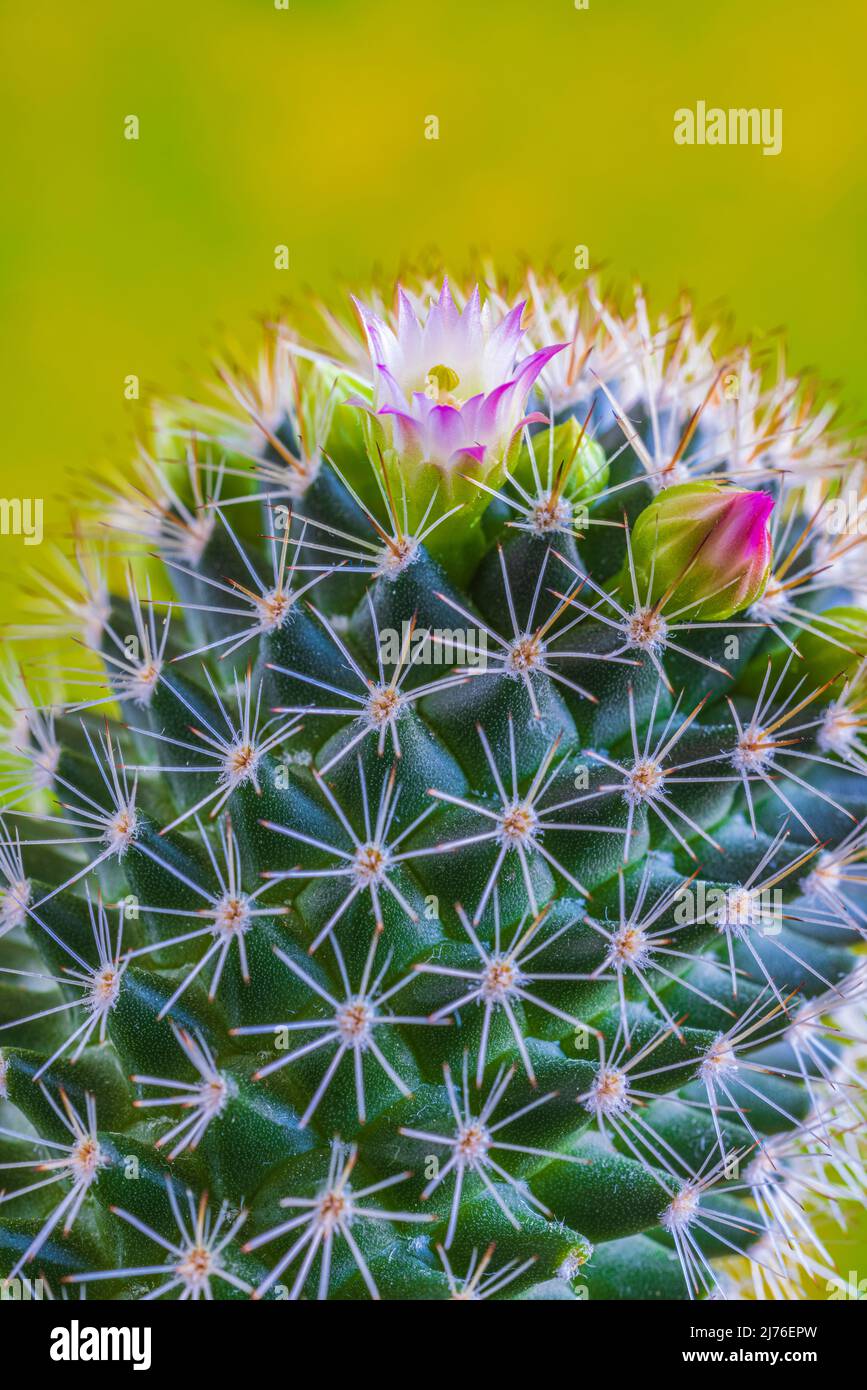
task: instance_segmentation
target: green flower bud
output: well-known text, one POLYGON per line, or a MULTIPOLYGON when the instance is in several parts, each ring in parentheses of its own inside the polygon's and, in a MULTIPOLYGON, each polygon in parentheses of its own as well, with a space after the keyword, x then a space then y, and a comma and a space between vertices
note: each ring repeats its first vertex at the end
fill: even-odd
POLYGON ((796 641, 804 663, 797 663, 797 674, 809 671, 811 688, 833 681, 841 686, 854 675, 867 653, 867 610, 851 605, 830 608, 810 621, 813 631, 797 633, 796 641))
POLYGON ((750 606, 761 596, 767 582, 772 560, 772 544, 767 522, 775 500, 766 492, 737 489, 712 482, 695 482, 667 488, 636 518, 631 537, 632 556, 641 600, 662 604, 670 615, 677 613, 702 621, 721 621, 750 606))
POLYGON ((522 447, 514 471, 515 478, 533 494, 538 491, 536 475, 546 484, 551 462, 550 476, 559 496, 574 505, 587 503, 608 485, 609 467, 604 451, 600 445, 590 438, 580 422, 574 416, 551 429, 545 428, 532 435, 532 458, 526 442, 522 447), (535 475, 531 461, 535 459, 535 475))

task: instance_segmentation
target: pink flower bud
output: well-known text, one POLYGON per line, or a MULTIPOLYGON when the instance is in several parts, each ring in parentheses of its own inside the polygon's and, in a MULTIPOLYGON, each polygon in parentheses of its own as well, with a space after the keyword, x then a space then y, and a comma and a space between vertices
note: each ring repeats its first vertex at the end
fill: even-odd
POLYGON ((665 489, 639 516, 633 528, 631 542, 640 595, 643 601, 650 585, 650 603, 663 601, 666 613, 700 621, 721 621, 750 606, 763 593, 772 562, 772 542, 767 523, 775 501, 767 492, 736 489, 716 483, 699 481, 665 489))

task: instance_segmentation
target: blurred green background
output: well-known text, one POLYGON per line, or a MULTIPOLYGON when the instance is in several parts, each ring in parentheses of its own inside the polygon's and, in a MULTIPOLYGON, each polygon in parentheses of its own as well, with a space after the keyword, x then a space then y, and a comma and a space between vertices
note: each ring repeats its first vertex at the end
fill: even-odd
MULTIPOLYGON (((0 23, 7 63, 0 103, 5 191, 0 210, 0 303, 4 320, 2 496, 44 496, 47 533, 63 536, 84 473, 127 458, 139 417, 123 394, 125 376, 137 374, 145 392, 189 390, 209 371, 210 353, 227 335, 253 342, 257 317, 313 288, 331 298, 433 245, 460 269, 475 249, 489 252, 509 270, 525 254, 576 281, 572 248, 580 243, 623 284, 640 273, 659 307, 687 286, 705 308, 722 303, 745 333, 786 327, 794 361, 838 382, 853 422, 861 418, 866 365, 867 259, 863 229, 867 210, 867 9, 861 0, 737 0, 702 6, 691 0, 590 0, 585 11, 569 0, 307 0, 216 0, 11 4, 7 0, 0 23), (709 105, 779 107, 783 110, 783 153, 768 159, 755 147, 681 148, 673 143, 673 112, 700 100, 709 105), (139 141, 123 139, 127 115, 140 119, 139 141), (289 246, 289 269, 274 269, 276 244, 289 246), (429 115, 439 118, 439 141, 423 138, 429 115)), ((0 596, 7 619, 20 611, 22 570, 42 553, 0 537, 0 596)), ((839 1251, 843 1270, 857 1269, 860 1246, 854 1238, 839 1251)))

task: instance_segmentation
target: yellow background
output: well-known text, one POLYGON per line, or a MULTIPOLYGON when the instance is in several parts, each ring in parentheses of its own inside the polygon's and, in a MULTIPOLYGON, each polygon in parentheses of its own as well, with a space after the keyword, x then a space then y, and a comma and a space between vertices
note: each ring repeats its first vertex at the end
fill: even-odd
MULTIPOLYGON (((137 416, 122 394, 125 376, 137 373, 147 390, 187 390, 208 371, 209 353, 227 331, 252 341, 256 316, 311 288, 333 296, 433 244, 460 267, 474 248, 489 250, 510 269, 522 253, 573 277, 572 248, 581 243, 623 283, 640 273, 658 306, 687 286, 706 307, 722 301, 745 333, 787 327, 794 360, 838 381, 853 420, 860 417, 866 362, 867 276, 864 248, 867 13, 863 0, 728 0, 593 0, 580 12, 571 0, 295 0, 279 11, 271 0, 92 0, 10 5, 0 21, 6 66, 0 105, 5 193, 0 210, 0 303, 3 315, 1 495, 45 497, 47 530, 62 536, 85 472, 128 457, 137 416), (680 148, 673 143, 673 112, 702 100, 711 105, 783 108, 783 154, 767 159, 758 148, 680 148), (123 139, 124 117, 140 119, 139 141, 123 139), (289 246, 289 270, 273 268, 277 243, 289 246), (439 117, 440 140, 423 139, 428 115, 439 117)), ((8 617, 21 607, 21 570, 45 553, 0 537, 0 600, 8 617)), ((839 1250, 843 1270, 857 1269, 856 1244, 839 1250)))

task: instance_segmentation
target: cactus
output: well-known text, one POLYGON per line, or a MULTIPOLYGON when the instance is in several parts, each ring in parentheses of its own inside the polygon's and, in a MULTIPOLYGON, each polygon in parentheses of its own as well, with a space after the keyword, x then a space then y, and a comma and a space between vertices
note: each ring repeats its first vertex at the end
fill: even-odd
POLYGON ((862 496, 857 454, 807 382, 768 372, 743 348, 720 353, 687 309, 653 327, 642 294, 621 313, 590 283, 574 294, 528 274, 525 302, 502 289, 400 288, 394 305, 357 303, 360 328, 323 311, 317 332, 271 326, 255 371, 222 362, 214 403, 162 402, 131 470, 104 483, 76 524, 75 554, 41 577, 38 620, 16 636, 44 638, 50 665, 8 667, 0 920, 0 1274, 105 1298, 663 1299, 801 1296, 839 1284, 821 1231, 864 1197, 861 1155, 865 816, 863 536, 839 522, 841 499, 862 496))

